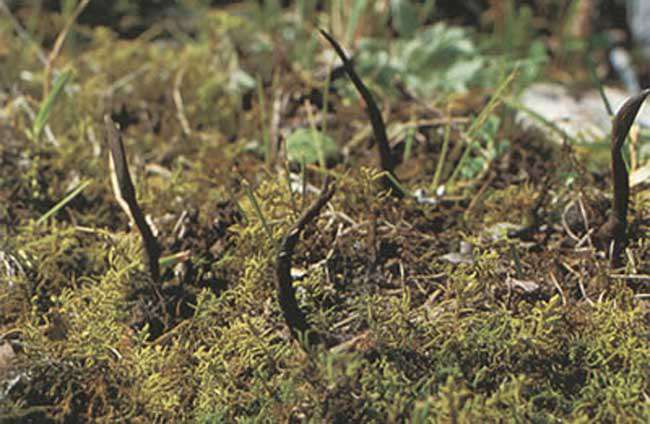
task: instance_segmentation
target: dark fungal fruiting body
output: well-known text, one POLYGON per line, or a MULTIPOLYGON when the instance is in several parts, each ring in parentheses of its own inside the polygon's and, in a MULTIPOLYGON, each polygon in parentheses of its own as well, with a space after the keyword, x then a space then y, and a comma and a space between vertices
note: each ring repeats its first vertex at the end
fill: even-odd
POLYGON ((611 139, 611 164, 613 184, 613 207, 608 220, 600 229, 596 237, 606 249, 610 250, 610 262, 612 267, 618 267, 622 264, 621 255, 627 243, 627 215, 629 199, 629 175, 623 157, 622 148, 632 124, 638 113, 641 106, 650 93, 650 89, 647 89, 630 98, 623 104, 614 118, 611 139))
POLYGON ((302 335, 309 346, 315 346, 324 340, 318 333, 311 329, 305 314, 300 308, 297 301, 291 275, 292 256, 296 245, 305 226, 315 219, 333 195, 336 188, 326 180, 320 195, 300 217, 285 235, 280 245, 276 263, 277 293, 280 306, 285 320, 293 337, 298 338, 302 335))
POLYGON ((344 70, 365 102, 367 111, 378 148, 381 168, 387 175, 383 177, 382 181, 383 187, 394 195, 400 198, 405 195, 394 172, 395 166, 395 161, 389 143, 384 122, 380 111, 371 93, 356 72, 352 63, 343 50, 340 45, 329 33, 322 29, 320 29, 321 34, 325 37, 332 46, 342 61, 344 70))
POLYGON ((134 188, 129 171, 124 147, 120 132, 117 126, 107 114, 104 118, 106 129, 106 139, 111 154, 110 158, 112 162, 117 183, 115 189, 119 201, 120 197, 125 202, 128 209, 124 211, 132 217, 141 235, 146 255, 150 276, 154 283, 159 283, 160 279, 159 260, 161 252, 161 248, 151 229, 146 221, 144 214, 137 201, 134 188))

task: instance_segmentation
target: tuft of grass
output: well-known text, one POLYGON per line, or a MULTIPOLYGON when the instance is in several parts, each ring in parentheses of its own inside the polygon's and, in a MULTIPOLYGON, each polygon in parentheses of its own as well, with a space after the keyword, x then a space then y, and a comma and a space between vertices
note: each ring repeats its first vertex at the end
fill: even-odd
POLYGON ((246 184, 245 191, 246 195, 253 206, 255 214, 262 225, 267 236, 270 241, 274 243, 274 237, 267 220, 264 215, 262 211, 255 195, 249 184, 246 184))

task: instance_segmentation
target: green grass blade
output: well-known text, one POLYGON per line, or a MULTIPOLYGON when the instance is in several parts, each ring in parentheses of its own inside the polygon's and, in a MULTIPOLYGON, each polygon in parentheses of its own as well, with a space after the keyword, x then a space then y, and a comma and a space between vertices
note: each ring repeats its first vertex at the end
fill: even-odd
POLYGON ((591 57, 587 56, 587 66, 594 83, 598 90, 605 107, 610 118, 614 116, 614 112, 610 102, 607 97, 602 83, 596 74, 595 65, 592 60, 591 57))
POLYGON ((474 144, 471 139, 479 129, 483 126, 494 109, 503 102, 504 93, 514 79, 518 71, 517 66, 510 74, 509 76, 504 79, 495 92, 486 106, 472 124, 466 134, 466 136, 468 143, 456 167, 452 173, 446 184, 450 184, 455 181, 468 158, 473 148, 474 144))
POLYGON ((39 225, 47 221, 50 217, 54 215, 63 208, 75 197, 88 186, 92 182, 88 180, 81 183, 74 189, 63 199, 43 215, 36 221, 36 224, 39 225))
POLYGON ((413 194, 404 187, 396 178, 393 174, 385 171, 381 173, 383 174, 391 181, 395 188, 399 190, 401 196, 412 197, 413 197, 413 194))
POLYGON ((32 128, 33 139, 38 140, 43 130, 49 119, 51 112, 56 101, 62 92, 65 86, 72 76, 72 70, 68 69, 59 75, 56 79, 53 87, 50 93, 44 101, 42 102, 32 128))
POLYGON ((272 242, 274 242, 273 234, 270 228, 266 219, 263 214, 255 196, 250 186, 246 184, 245 188, 245 192, 247 196, 251 202, 258 217, 267 235, 272 242))
POLYGON ((442 174, 442 172, 448 151, 450 139, 451 129, 451 116, 445 127, 444 134, 443 144, 439 159, 436 168, 433 180, 431 189, 435 192, 439 186, 442 174))
POLYGON ((417 129, 416 127, 412 127, 412 128, 407 129, 407 131, 405 143, 405 148, 403 154, 403 163, 407 162, 410 158, 412 153, 412 149, 415 137, 415 134, 417 129))
POLYGON ((191 252, 188 250, 161 257, 159 260, 159 266, 162 268, 170 267, 176 265, 177 263, 184 262, 188 261, 191 257, 191 252))

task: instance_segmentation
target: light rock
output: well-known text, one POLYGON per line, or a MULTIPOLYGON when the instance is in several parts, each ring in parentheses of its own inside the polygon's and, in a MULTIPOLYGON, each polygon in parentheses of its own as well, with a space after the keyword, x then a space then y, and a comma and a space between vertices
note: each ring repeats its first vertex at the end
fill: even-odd
MULTIPOLYGON (((611 130, 611 121, 598 90, 592 90, 578 96, 574 96, 562 85, 551 83, 537 83, 528 88, 521 96, 521 104, 531 111, 553 124, 573 138, 587 142, 597 142, 606 138, 611 130)), ((564 140, 557 133, 552 131, 539 120, 532 117, 528 113, 521 111, 518 118, 523 125, 536 127, 549 134, 549 138, 561 144, 564 140)), ((605 94, 616 114, 617 109, 632 95, 623 90, 611 87, 604 87, 605 94)), ((643 127, 650 127, 650 108, 642 108, 636 121, 643 127)))

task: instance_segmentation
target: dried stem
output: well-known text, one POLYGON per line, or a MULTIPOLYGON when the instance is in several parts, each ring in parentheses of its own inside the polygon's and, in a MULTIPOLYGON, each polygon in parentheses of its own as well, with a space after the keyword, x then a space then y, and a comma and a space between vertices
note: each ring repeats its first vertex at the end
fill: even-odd
POLYGON ((159 261, 161 249, 151 229, 146 221, 145 217, 137 201, 134 188, 128 168, 125 151, 120 132, 117 126, 107 114, 104 118, 106 129, 106 137, 110 152, 109 160, 111 169, 117 180, 117 184, 114 184, 114 191, 120 205, 125 212, 135 223, 141 235, 146 254, 149 269, 152 280, 157 284, 160 280, 159 261))
POLYGON ((49 93, 49 82, 53 64, 57 57, 58 57, 69 32, 76 20, 86 7, 91 0, 81 0, 77 5, 71 16, 67 20, 64 27, 57 37, 52 50, 48 56, 46 61, 43 82, 43 98, 46 98, 49 93))
POLYGON ((182 128, 185 135, 190 136, 192 132, 189 122, 185 113, 185 108, 183 99, 181 91, 182 82, 186 71, 186 66, 182 66, 175 76, 174 82, 173 99, 176 106, 177 112, 177 117, 180 123, 182 128))
POLYGON ((342 61, 346 73, 363 99, 366 104, 367 111, 373 130, 379 153, 381 168, 393 178, 386 176, 382 179, 383 185, 387 190, 391 190, 393 194, 399 197, 403 197, 405 193, 399 186, 399 181, 394 173, 395 161, 390 148, 385 126, 381 113, 372 95, 356 72, 352 63, 339 44, 329 33, 322 29, 320 29, 321 34, 328 40, 342 61))
POLYGON ((324 187, 318 199, 303 213, 295 224, 290 229, 282 240, 277 257, 276 266, 277 288, 279 302, 286 322, 293 336, 296 337, 301 334, 307 337, 308 344, 312 346, 320 343, 322 339, 319 334, 311 330, 310 326, 304 313, 300 308, 295 297, 295 288, 293 287, 291 273, 292 256, 296 245, 305 226, 315 219, 333 195, 335 191, 335 185, 330 185, 327 178, 324 187))
POLYGON ((6 16, 9 20, 13 27, 17 35, 25 41, 25 42, 33 47, 39 60, 41 61, 43 65, 47 66, 48 59, 39 44, 20 23, 18 19, 14 16, 8 6, 4 0, 0 0, 0 9, 6 16))
POLYGON ((650 89, 646 89, 637 95, 630 98, 620 108, 614 119, 611 140, 612 173, 614 193, 614 201, 612 211, 607 222, 599 231, 597 238, 603 242, 606 247, 613 243, 610 259, 611 267, 617 267, 621 265, 621 254, 627 242, 627 214, 629 198, 629 177, 622 153, 622 147, 641 106, 650 93, 650 89))

